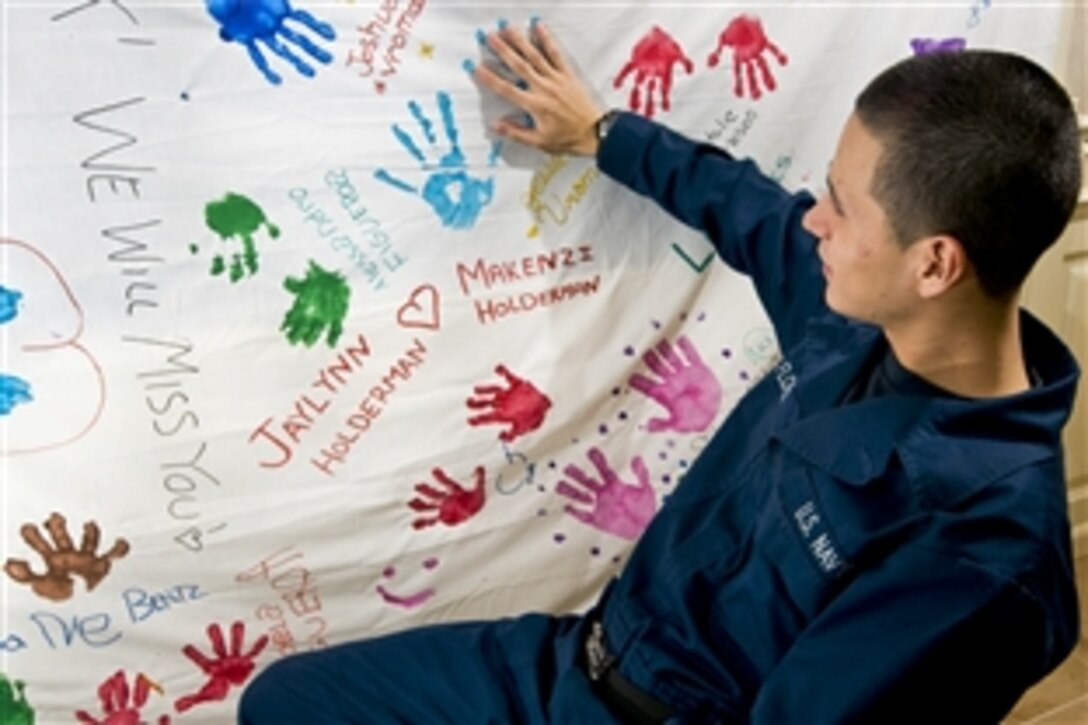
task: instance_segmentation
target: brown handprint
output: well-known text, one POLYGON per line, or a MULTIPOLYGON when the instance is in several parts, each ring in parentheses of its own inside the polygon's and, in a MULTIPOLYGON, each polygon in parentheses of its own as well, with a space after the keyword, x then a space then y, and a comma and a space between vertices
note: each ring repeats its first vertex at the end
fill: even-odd
POLYGON ((437 467, 432 470, 432 475, 445 488, 441 491, 426 483, 418 483, 414 489, 421 495, 412 499, 408 504, 412 510, 423 513, 437 512, 436 515, 418 517, 412 523, 413 528, 418 529, 426 528, 440 523, 450 526, 460 524, 474 515, 483 507, 485 500, 485 474, 483 466, 477 466, 474 471, 475 485, 472 489, 466 489, 448 476, 442 469, 437 467))
MULTIPOLYGON (((161 692, 161 688, 141 673, 136 675, 134 690, 130 701, 129 686, 123 670, 119 670, 98 687, 98 696, 103 712, 103 719, 99 719, 82 710, 75 712, 76 720, 87 725, 142 725, 141 710, 148 700, 149 689, 153 688, 161 692)), ((158 719, 159 725, 169 725, 170 717, 162 714, 158 719)))
POLYGON ((110 571, 112 561, 125 556, 129 550, 129 544, 123 539, 118 538, 109 551, 102 555, 96 553, 99 545, 100 533, 98 525, 93 521, 86 522, 83 527, 83 536, 79 550, 75 549, 67 529, 66 520, 60 513, 52 512, 44 525, 53 543, 52 547, 45 539, 38 526, 28 523, 23 525, 20 530, 22 537, 42 558, 47 570, 44 574, 34 574, 26 560, 8 559, 4 566, 6 572, 15 582, 30 583, 34 592, 40 596, 55 601, 64 601, 72 596, 74 587, 73 574, 84 579, 87 591, 93 590, 110 571))
POLYGON ((499 439, 509 443, 518 437, 536 429, 542 424, 546 414, 552 402, 529 382, 514 375, 501 363, 495 368, 496 373, 503 377, 507 383, 506 389, 499 385, 480 385, 474 387, 475 397, 469 398, 466 402, 469 408, 476 409, 491 408, 491 412, 484 413, 469 418, 468 423, 473 426, 495 423, 510 425, 508 429, 499 433, 499 439))
POLYGON ((175 704, 176 711, 181 713, 200 703, 224 700, 232 686, 242 685, 252 673, 255 667, 254 660, 267 645, 269 641, 267 634, 259 637, 249 651, 243 654, 244 626, 243 621, 234 621, 231 626, 231 640, 229 653, 226 647, 220 626, 214 622, 206 629, 216 659, 212 660, 192 645, 186 645, 182 651, 191 660, 210 678, 198 692, 179 698, 175 704))
POLYGON ((658 26, 654 26, 638 43, 632 51, 631 58, 626 64, 614 80, 614 88, 619 89, 631 72, 635 72, 634 84, 629 97, 629 109, 640 113, 651 119, 655 112, 654 95, 660 84, 661 106, 664 111, 670 110, 671 102, 670 96, 673 80, 673 66, 679 62, 688 74, 693 72, 693 64, 676 41, 658 26))
POLYGON ((788 58, 779 48, 766 37, 760 20, 754 16, 742 15, 733 19, 720 35, 716 49, 708 57, 709 67, 717 67, 721 54, 727 46, 733 49, 734 92, 737 97, 745 97, 744 80, 747 80, 748 91, 754 100, 758 100, 762 94, 761 83, 769 91, 775 90, 776 82, 763 55, 767 51, 783 66, 788 63, 788 58))

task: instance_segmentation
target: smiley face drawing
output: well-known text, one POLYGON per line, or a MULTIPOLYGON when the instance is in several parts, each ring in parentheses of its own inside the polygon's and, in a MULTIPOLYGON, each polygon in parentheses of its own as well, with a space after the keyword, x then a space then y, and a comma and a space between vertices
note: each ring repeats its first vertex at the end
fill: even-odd
POLYGON ((84 325, 83 312, 67 281, 53 262, 33 246, 14 239, 0 238, 0 252, 5 258, 5 280, 0 307, 0 321, 7 353, 0 371, 0 418, 6 433, 0 442, 0 457, 42 452, 59 448, 79 440, 96 424, 104 408, 106 387, 103 372, 96 358, 81 342, 84 325))
MULTIPOLYGON (((432 587, 425 588, 413 594, 396 594, 390 591, 382 584, 378 584, 375 588, 384 601, 388 604, 406 609, 414 609, 423 605, 436 594, 436 590, 432 587)), ((435 557, 429 557, 422 562, 422 567, 426 570, 431 571, 438 567, 441 562, 435 557)), ((383 576, 387 581, 396 577, 396 569, 392 564, 383 569, 383 576)))

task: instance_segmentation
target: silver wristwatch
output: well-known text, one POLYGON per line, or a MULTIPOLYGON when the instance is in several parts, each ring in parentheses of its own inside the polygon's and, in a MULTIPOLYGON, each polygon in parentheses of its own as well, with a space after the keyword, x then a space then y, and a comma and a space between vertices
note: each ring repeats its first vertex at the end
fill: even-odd
POLYGON ((604 141, 611 128, 620 114, 620 111, 616 109, 610 109, 603 114, 594 124, 594 128, 595 136, 599 144, 604 141))

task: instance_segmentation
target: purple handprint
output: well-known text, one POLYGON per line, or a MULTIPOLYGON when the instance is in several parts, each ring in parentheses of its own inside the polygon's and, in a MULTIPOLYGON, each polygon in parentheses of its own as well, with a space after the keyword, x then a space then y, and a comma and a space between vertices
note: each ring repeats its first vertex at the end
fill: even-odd
POLYGON ((642 358, 652 372, 660 378, 657 382, 640 373, 633 374, 629 380, 631 387, 656 401, 666 408, 668 416, 664 418, 652 418, 648 423, 648 431, 655 432, 669 430, 682 433, 703 432, 711 425, 720 408, 723 393, 719 383, 686 335, 682 335, 676 339, 676 345, 684 357, 666 340, 662 340, 656 347, 645 352, 642 358))
POLYGON ((559 481, 556 492, 574 502, 565 505, 564 510, 579 521, 598 529, 628 540, 635 540, 648 525, 656 510, 655 495, 645 463, 639 455, 631 460, 631 467, 638 480, 637 485, 629 485, 623 482, 611 467, 601 451, 595 447, 589 449, 587 455, 599 474, 599 480, 588 475, 573 463, 564 467, 564 474, 582 487, 576 488, 565 480, 559 481), (574 503, 586 505, 589 509, 577 507, 574 503))
POLYGON ((285 21, 289 20, 299 23, 329 42, 336 38, 334 28, 330 24, 319 21, 306 11, 292 9, 288 0, 205 0, 208 12, 220 25, 220 38, 225 42, 237 42, 244 45, 252 61, 270 83, 281 84, 281 77, 272 70, 257 43, 262 43, 274 53, 292 64, 299 73, 310 78, 315 75, 314 69, 282 42, 280 38, 300 47, 314 59, 324 64, 331 62, 333 55, 314 44, 309 38, 286 26, 285 21))

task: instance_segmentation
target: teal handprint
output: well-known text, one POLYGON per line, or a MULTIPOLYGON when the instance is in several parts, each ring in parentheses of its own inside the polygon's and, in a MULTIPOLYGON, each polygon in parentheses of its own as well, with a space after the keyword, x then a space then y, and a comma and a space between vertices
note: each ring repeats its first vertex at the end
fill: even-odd
POLYGON ((325 270, 311 260, 304 279, 289 277, 284 281, 284 287, 295 296, 295 302, 286 314, 280 329, 287 333, 287 338, 292 345, 301 342, 310 348, 325 335, 328 346, 333 348, 343 331, 343 321, 347 314, 350 291, 348 283, 340 273, 325 270))
MULTIPOLYGON (((494 177, 483 179, 470 176, 467 172, 467 160, 458 142, 458 132, 454 121, 451 96, 439 90, 436 97, 449 150, 438 158, 436 163, 430 162, 413 136, 395 123, 392 127, 393 134, 405 149, 429 175, 421 188, 394 176, 383 168, 375 171, 375 177, 405 192, 420 196, 429 204, 444 226, 454 229, 466 229, 472 227, 484 207, 492 201, 494 193, 494 177)), ((408 107, 432 153, 440 153, 437 148, 438 141, 433 122, 424 114, 417 101, 409 101, 408 107)), ((497 141, 492 144, 488 160, 488 167, 494 167, 502 144, 497 141)))

